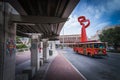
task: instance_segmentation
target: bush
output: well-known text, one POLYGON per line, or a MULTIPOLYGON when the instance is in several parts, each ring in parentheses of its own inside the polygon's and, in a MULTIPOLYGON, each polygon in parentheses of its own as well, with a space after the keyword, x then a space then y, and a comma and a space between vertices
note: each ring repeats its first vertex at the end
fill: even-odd
POLYGON ((18 52, 23 52, 24 50, 23 49, 19 49, 18 52))
POLYGON ((17 49, 28 48, 25 44, 20 44, 16 45, 16 47, 17 49))

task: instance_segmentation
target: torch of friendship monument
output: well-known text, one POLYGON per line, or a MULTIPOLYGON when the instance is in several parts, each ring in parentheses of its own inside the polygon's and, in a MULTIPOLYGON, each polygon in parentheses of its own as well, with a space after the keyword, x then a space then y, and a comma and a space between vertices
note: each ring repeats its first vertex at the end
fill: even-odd
POLYGON ((80 16, 79 18, 78 16, 78 21, 82 27, 81 32, 81 38, 80 42, 87 42, 88 40, 87 41, 86 28, 90 25, 90 21, 89 20, 84 17, 86 16, 80 16))

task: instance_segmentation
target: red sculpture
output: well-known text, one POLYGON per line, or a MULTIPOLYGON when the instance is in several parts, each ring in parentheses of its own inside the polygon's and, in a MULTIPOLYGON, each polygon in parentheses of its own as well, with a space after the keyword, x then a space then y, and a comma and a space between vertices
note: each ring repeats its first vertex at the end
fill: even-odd
POLYGON ((86 28, 90 25, 90 21, 89 20, 84 17, 86 16, 80 16, 79 18, 78 16, 78 21, 80 24, 81 26, 82 24, 81 35, 81 40, 79 41, 83 42, 86 42, 87 41, 87 37, 85 28, 86 28))

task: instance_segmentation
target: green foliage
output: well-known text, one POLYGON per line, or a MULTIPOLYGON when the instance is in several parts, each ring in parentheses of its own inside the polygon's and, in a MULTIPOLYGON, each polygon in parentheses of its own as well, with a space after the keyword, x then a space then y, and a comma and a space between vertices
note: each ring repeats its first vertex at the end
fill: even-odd
POLYGON ((28 47, 24 44, 18 44, 20 45, 16 45, 17 50, 18 49, 26 48, 28 47))
POLYGON ((115 28, 110 28, 106 30, 104 30, 103 29, 102 34, 99 35, 101 41, 106 42, 108 42, 108 45, 110 45, 114 47, 116 50, 119 46, 120 48, 120 26, 115 27, 117 26, 113 27, 115 28))
POLYGON ((21 37, 20 36, 16 36, 16 43, 18 43, 18 44, 22 43, 20 39, 21 37))
POLYGON ((23 42, 19 39, 22 38, 24 37, 16 36, 16 41, 17 45, 16 43, 16 48, 18 52, 22 52, 26 50, 27 52, 28 48, 24 43, 23 45, 23 42))

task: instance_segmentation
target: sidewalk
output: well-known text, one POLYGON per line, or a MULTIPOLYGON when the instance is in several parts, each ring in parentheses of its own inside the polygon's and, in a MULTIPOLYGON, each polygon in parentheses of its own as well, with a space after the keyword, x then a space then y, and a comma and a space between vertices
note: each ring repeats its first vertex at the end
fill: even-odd
POLYGON ((45 77, 50 65, 57 55, 57 53, 52 56, 50 56, 50 57, 40 68, 40 69, 35 75, 32 80, 45 80, 45 77))
POLYGON ((68 61, 63 57, 63 55, 59 53, 51 64, 48 70, 47 74, 45 78, 45 80, 84 80, 81 76, 69 63, 70 62, 66 62, 68 61))
POLYGON ((48 68, 46 67, 43 68, 45 69, 41 69, 45 71, 44 72, 43 74, 40 70, 39 72, 35 77, 33 80, 85 80, 82 76, 82 75, 77 72, 72 66, 65 58, 61 53, 62 52, 58 53, 57 57, 56 55, 54 59, 53 57, 54 61, 53 59, 50 63, 49 61, 50 64, 46 66, 50 66, 48 68), (44 78, 40 78, 43 77, 44 74, 44 78))

